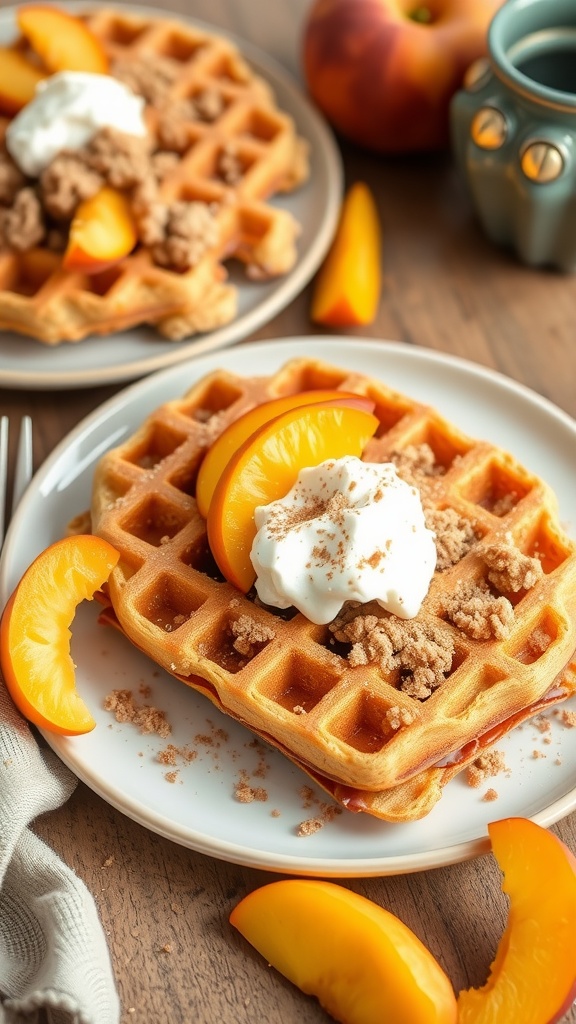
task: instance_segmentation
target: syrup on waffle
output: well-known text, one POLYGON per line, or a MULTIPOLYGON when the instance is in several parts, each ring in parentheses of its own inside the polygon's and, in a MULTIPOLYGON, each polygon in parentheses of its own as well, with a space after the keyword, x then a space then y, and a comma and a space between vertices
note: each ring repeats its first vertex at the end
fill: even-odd
POLYGON ((158 408, 129 440, 103 457, 95 472, 91 528, 121 551, 120 561, 109 582, 105 617, 166 670, 207 695, 220 708, 281 749, 345 806, 397 822, 423 816, 439 798, 443 784, 512 726, 576 691, 576 545, 561 529, 554 495, 547 485, 495 445, 470 439, 432 410, 374 380, 315 361, 296 360, 269 378, 242 378, 220 371, 197 383, 185 397, 158 408), (419 615, 401 626, 409 631, 386 646, 386 627, 403 622, 372 606, 348 609, 329 626, 316 626, 292 609, 285 613, 259 605, 253 594, 243 595, 221 578, 208 548, 205 523, 195 507, 194 480, 205 450, 218 433, 247 409, 270 398, 317 388, 337 388, 370 396, 381 426, 362 454, 368 462, 396 461, 400 473, 417 473, 423 503, 438 536, 439 564, 419 615), (447 520, 457 522, 461 545, 447 554, 441 542, 447 520), (502 557, 514 551, 520 574, 503 567, 502 557), (478 596, 489 601, 488 615, 478 615, 478 596), (410 657, 405 663, 398 653, 403 644, 410 657))
MULTIPOLYGON (((308 176, 306 143, 297 135, 292 118, 278 109, 268 84, 251 70, 231 42, 174 20, 101 9, 83 18, 106 50, 112 72, 133 85, 132 70, 143 64, 166 72, 159 101, 153 89, 148 90, 146 115, 151 131, 156 134, 166 111, 178 112, 178 142, 164 141, 159 148, 177 151, 179 159, 159 184, 159 201, 205 202, 214 213, 216 242, 208 247, 195 264, 184 271, 158 265, 144 244, 110 269, 91 275, 63 269, 61 255, 41 244, 26 252, 0 251, 0 328, 30 335, 47 344, 78 340, 89 334, 108 334, 142 323, 155 324, 162 335, 174 341, 228 323, 237 313, 237 289, 228 282, 224 262, 232 257, 245 263, 248 277, 265 279, 288 272, 296 261, 299 226, 291 214, 267 201, 277 192, 292 190, 308 176)), ((8 122, 0 120, 0 138, 8 122)))

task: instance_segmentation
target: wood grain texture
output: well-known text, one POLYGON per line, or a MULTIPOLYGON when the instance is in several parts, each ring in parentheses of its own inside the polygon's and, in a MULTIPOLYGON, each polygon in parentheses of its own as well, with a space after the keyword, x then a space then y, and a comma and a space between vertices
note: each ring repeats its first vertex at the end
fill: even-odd
MULTIPOLYGON (((329 1019, 319 1006, 271 970, 228 924, 228 912, 247 892, 273 879, 274 875, 220 862, 172 844, 130 821, 80 783, 66 806, 36 822, 36 830, 83 878, 97 901, 110 946, 121 999, 123 1023, 252 1024, 277 1020, 281 1024, 321 1024, 329 1019)), ((482 234, 449 156, 385 160, 343 145, 347 181, 367 180, 377 198, 383 226, 383 290, 377 322, 357 335, 396 340, 461 356, 510 375, 576 416, 575 362, 576 278, 522 267, 508 252, 495 248, 482 234)), ((505 923, 507 909, 495 860, 490 855, 451 867, 396 878, 341 880, 343 884, 389 908, 411 927, 436 955, 458 989, 483 983, 505 923)), ((308 0, 171 0, 170 9, 194 16, 252 41, 297 74, 299 65, 299 40, 308 0)), ((68 431, 119 387, 52 393, 0 391, 0 411, 17 420, 22 413, 32 413, 35 424, 35 462, 37 466, 68 431)), ((309 321, 310 287, 284 311, 247 341, 320 332, 309 321)), ((576 850, 576 817, 575 813, 552 828, 572 850, 576 850)), ((576 1024, 574 1008, 564 1020, 576 1024)))

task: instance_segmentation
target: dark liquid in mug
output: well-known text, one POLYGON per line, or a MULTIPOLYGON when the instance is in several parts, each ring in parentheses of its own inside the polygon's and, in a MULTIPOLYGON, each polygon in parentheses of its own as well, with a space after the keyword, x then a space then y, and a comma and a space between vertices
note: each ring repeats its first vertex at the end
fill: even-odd
POLYGON ((574 29, 543 31, 527 37, 515 45, 509 56, 516 69, 535 83, 553 90, 576 95, 576 33, 574 29))
POLYGON ((549 88, 567 93, 576 94, 576 50, 567 50, 565 51, 556 51, 552 54, 537 56, 516 64, 517 70, 535 82, 549 88))

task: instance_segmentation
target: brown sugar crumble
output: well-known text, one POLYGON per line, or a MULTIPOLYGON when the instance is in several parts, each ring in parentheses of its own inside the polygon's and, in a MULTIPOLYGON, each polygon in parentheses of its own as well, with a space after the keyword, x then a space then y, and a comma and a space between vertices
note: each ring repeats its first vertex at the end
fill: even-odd
POLYGON ((274 638, 276 634, 274 629, 256 620, 248 615, 244 614, 231 622, 230 627, 232 634, 235 638, 233 646, 243 656, 250 658, 254 656, 255 650, 274 638))
POLYGON ((562 723, 565 727, 570 728, 576 728, 576 711, 562 710, 560 717, 562 723))
POLYGON ((429 444, 424 443, 416 445, 412 444, 400 450, 396 450, 391 453, 391 460, 396 467, 398 473, 406 482, 416 486, 420 486, 423 478, 433 478, 443 475, 445 471, 443 466, 436 462, 436 458, 433 450, 429 444))
POLYGON ((453 593, 444 597, 444 611, 448 619, 467 636, 475 640, 486 640, 493 638, 500 640, 506 639, 510 634, 514 619, 514 609, 507 597, 494 595, 485 580, 458 581, 453 593))
POLYGON ((250 803, 254 801, 266 802, 268 799, 268 794, 265 788, 261 787, 253 787, 250 783, 250 777, 247 771, 243 769, 239 772, 239 776, 234 788, 234 793, 235 799, 241 803, 250 803))
MULTIPOLYGON (((30 183, 20 172, 3 145, 0 149, 0 250, 10 249, 24 252, 43 242, 53 251, 63 251, 66 247, 69 228, 80 203, 92 197, 105 186, 121 190, 130 204, 139 242, 149 249, 155 262, 160 266, 183 272, 197 265, 207 251, 219 243, 218 204, 196 200, 161 200, 159 188, 167 174, 171 173, 189 143, 187 137, 184 146, 170 146, 168 126, 174 124, 174 115, 169 107, 160 116, 157 132, 143 138, 104 127, 84 146, 74 151, 62 150, 41 173, 37 182, 30 183)), ((157 58, 153 69, 132 68, 134 79, 130 87, 150 99, 155 86, 148 90, 142 80, 156 83, 159 78, 169 87, 169 78, 155 66, 164 62, 157 58)))
POLYGON ((483 801, 488 802, 492 802, 498 799, 499 794, 495 789, 489 788, 482 797, 483 801))
POLYGON ((316 814, 302 821, 297 827, 296 831, 297 837, 306 837, 314 834, 326 825, 333 821, 336 817, 342 813, 342 807, 332 804, 327 803, 317 798, 314 792, 310 786, 305 785, 300 788, 299 794, 302 800, 303 808, 308 809, 313 808, 317 810, 316 814))
POLYGON ((481 555, 488 569, 488 580, 501 592, 510 592, 517 593, 522 590, 530 590, 543 576, 543 570, 540 560, 524 554, 516 547, 510 534, 507 534, 503 542, 482 546, 480 550, 481 555))
POLYGON ((437 555, 436 571, 441 572, 458 563, 472 548, 478 542, 478 537, 471 522, 460 515, 453 508, 437 509, 424 503, 425 520, 427 528, 435 533, 435 540, 437 555))
POLYGON ((168 744, 167 747, 157 753, 156 758, 158 762, 166 766, 175 766, 180 762, 189 763, 197 758, 198 752, 187 747, 178 747, 173 744, 168 744))
POLYGON ((436 624, 411 620, 403 620, 393 615, 383 616, 360 613, 358 607, 350 602, 329 627, 337 640, 352 644, 347 660, 353 666, 375 663, 385 672, 399 674, 399 688, 408 695, 420 699, 426 699, 444 680, 450 671, 454 655, 454 646, 452 638, 436 624))
POLYGON ((386 711, 385 718, 392 730, 397 731, 403 726, 405 727, 410 725, 417 719, 417 712, 397 706, 393 706, 386 711))
POLYGON ((506 765, 504 754, 500 751, 494 750, 481 754, 468 768, 466 774, 466 780, 468 785, 474 788, 477 788, 490 777, 495 776, 501 772, 505 772, 509 771, 506 765))
POLYGON ((171 727, 167 721, 165 712, 151 705, 137 703, 133 696, 132 691, 125 689, 113 691, 105 697, 103 705, 104 709, 113 713, 119 723, 129 722, 137 727, 142 734, 156 734, 163 738, 169 736, 171 732, 171 727))

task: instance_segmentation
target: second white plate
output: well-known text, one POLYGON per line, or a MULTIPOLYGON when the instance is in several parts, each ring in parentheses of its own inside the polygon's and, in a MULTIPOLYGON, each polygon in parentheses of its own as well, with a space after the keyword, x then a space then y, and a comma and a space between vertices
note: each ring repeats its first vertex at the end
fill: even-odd
MULTIPOLYGON (((294 267, 287 275, 268 282, 250 282, 240 266, 230 265, 230 280, 238 289, 239 307, 237 316, 232 322, 214 331, 179 342, 164 341, 152 328, 141 327, 106 337, 89 337, 79 342, 48 346, 12 332, 0 332, 0 387, 19 389, 63 389, 95 386, 135 379, 156 370, 177 364, 187 359, 229 346, 247 337, 268 322, 294 299, 310 280, 320 264, 332 239, 339 213, 342 190, 342 170, 339 152, 329 128, 289 75, 276 63, 249 43, 229 35, 255 71, 268 81, 275 93, 279 106, 294 118, 299 134, 309 141, 311 174, 307 182, 294 192, 274 197, 272 205, 289 210, 302 227, 298 242, 299 257, 294 267)), ((0 43, 5 43, 14 33, 14 8, 0 10, 0 43)), ((123 3, 126 12, 143 12, 149 16, 162 15, 162 11, 123 3)), ((205 31, 223 34, 221 30, 181 15, 181 19, 205 31)), ((77 3, 69 6, 77 10, 94 5, 90 3, 77 3)))
MULTIPOLYGON (((509 770, 479 789, 471 789, 461 777, 451 781, 433 812, 420 822, 391 826, 364 815, 343 812, 310 836, 297 834, 302 821, 323 815, 328 799, 280 754, 254 742, 250 733, 220 714, 202 697, 163 673, 116 633, 97 624, 97 607, 87 603, 73 623, 73 656, 77 666, 77 686, 99 724, 90 735, 69 739, 46 734, 47 741, 77 776, 116 808, 153 831, 194 850, 237 863, 289 873, 340 877, 402 873, 448 864, 477 855, 488 848, 487 823, 494 819, 520 814, 547 826, 576 807, 576 747, 573 730, 563 727, 560 717, 551 713, 548 735, 528 723, 500 742, 509 770), (173 730, 169 740, 140 734, 132 724, 119 724, 103 707, 104 697, 113 689, 130 689, 137 701, 150 703, 164 710, 173 730), (242 803, 235 799, 235 787, 244 777, 254 789, 264 789, 268 799, 242 803), (170 743, 194 758, 176 756, 174 766, 160 763, 157 756, 170 743), (488 784, 499 792, 496 802, 482 800, 488 784)), ((166 370, 124 390, 82 422, 57 448, 35 477, 12 523, 0 565, 0 607, 37 553, 63 534, 71 515, 88 507, 94 465, 103 452, 126 437, 155 406, 181 393, 201 376, 220 366, 241 374, 269 374, 295 355, 305 355, 359 369, 418 399, 434 405, 473 437, 484 437, 506 447, 556 489, 564 522, 573 535, 576 520, 575 421, 538 396, 505 378, 467 362, 421 349, 386 342, 305 338, 246 345, 166 370)))

